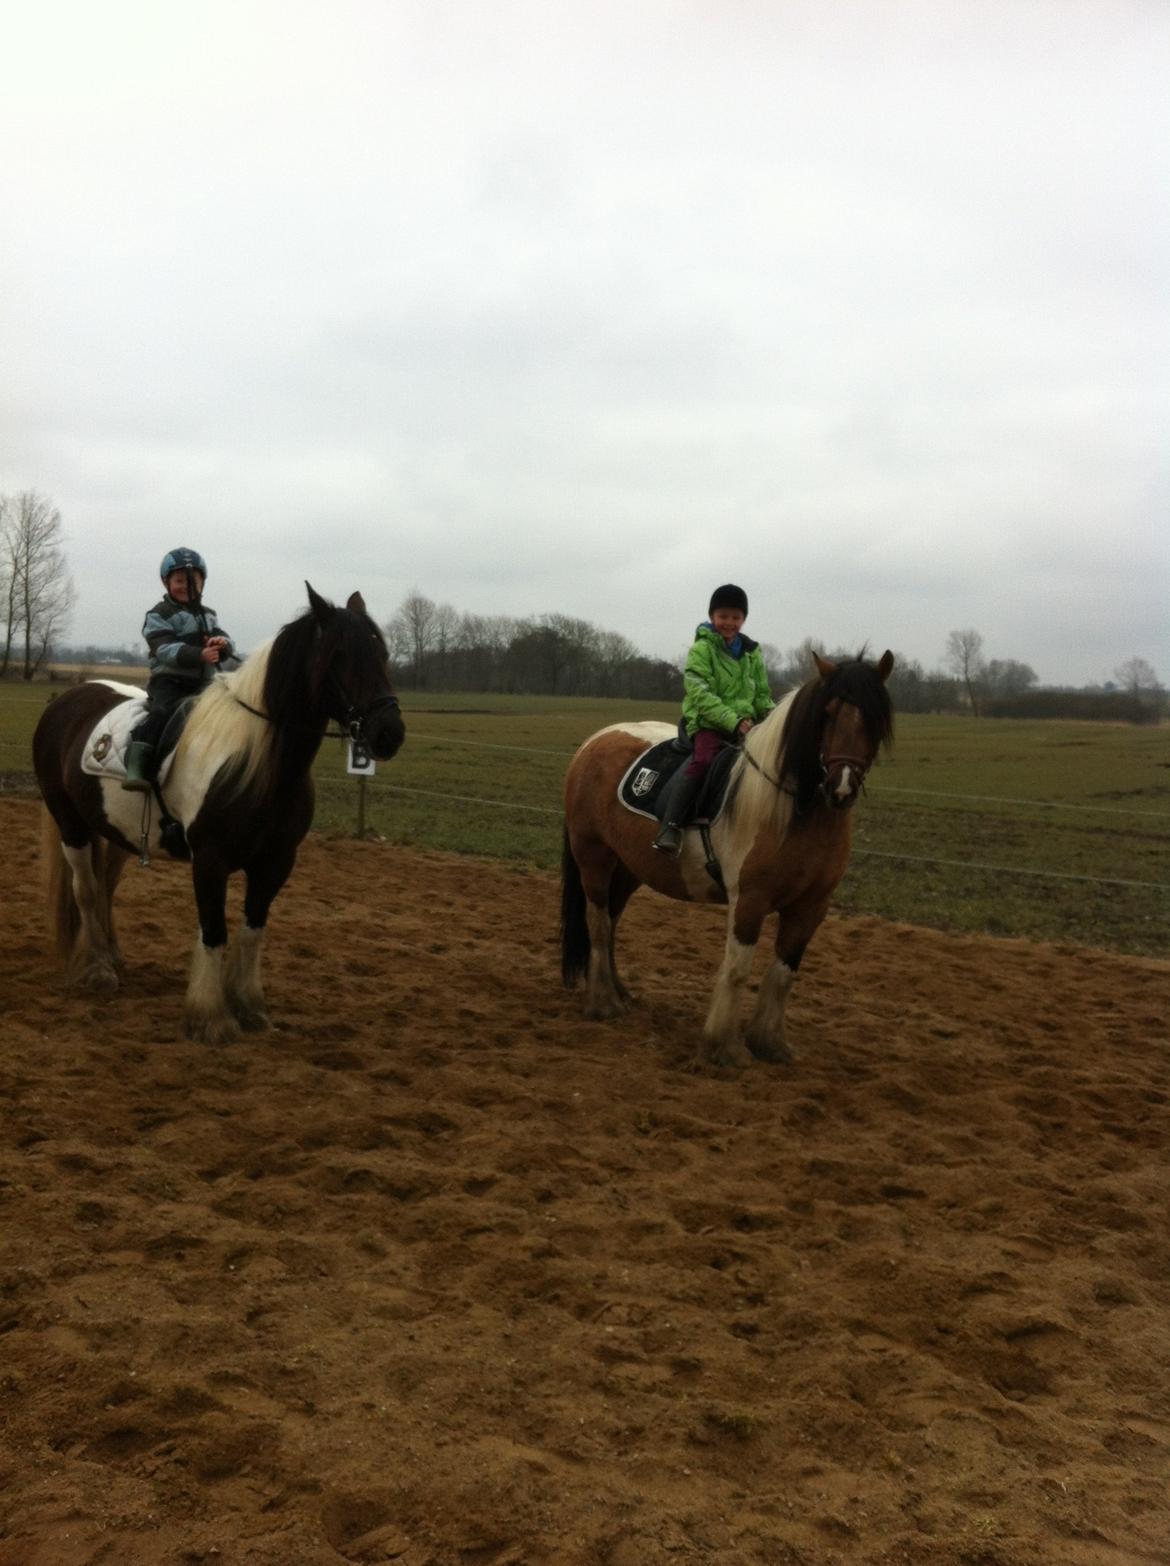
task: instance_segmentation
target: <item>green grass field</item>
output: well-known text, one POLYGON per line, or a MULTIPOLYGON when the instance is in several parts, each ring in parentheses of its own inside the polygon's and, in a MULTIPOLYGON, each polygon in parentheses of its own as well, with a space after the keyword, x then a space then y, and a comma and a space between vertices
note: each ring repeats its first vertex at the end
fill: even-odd
MULTIPOLYGON (((836 907, 954 930, 1060 940, 1159 956, 1170 956, 1170 728, 914 716, 899 717, 894 751, 875 768, 855 819, 855 855, 837 894, 836 907)), ((571 752, 584 737, 608 723, 631 717, 675 720, 674 709, 655 703, 406 693, 402 697, 408 737, 401 754, 364 785, 365 826, 392 841, 552 868, 559 864, 561 840, 560 785, 571 752)), ((21 786, 30 783, 29 739, 50 687, 0 684, 0 775, 21 786)), ((327 740, 318 761, 318 830, 355 832, 358 824, 359 783, 345 776, 341 743, 327 740)))

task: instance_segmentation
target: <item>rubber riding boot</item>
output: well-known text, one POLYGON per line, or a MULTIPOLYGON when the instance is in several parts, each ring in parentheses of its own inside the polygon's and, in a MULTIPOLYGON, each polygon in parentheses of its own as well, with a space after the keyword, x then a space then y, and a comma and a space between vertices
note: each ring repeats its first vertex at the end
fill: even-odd
POLYGON ((664 824, 653 841, 653 848, 675 858, 681 854, 684 841, 684 830, 697 794, 703 782, 703 776, 691 777, 687 769, 689 763, 685 763, 668 783, 663 815, 664 824))
POLYGON ((127 750, 124 779, 121 786, 125 790, 139 792, 148 792, 152 789, 155 772, 154 765, 156 747, 152 744, 142 741, 131 741, 127 750))

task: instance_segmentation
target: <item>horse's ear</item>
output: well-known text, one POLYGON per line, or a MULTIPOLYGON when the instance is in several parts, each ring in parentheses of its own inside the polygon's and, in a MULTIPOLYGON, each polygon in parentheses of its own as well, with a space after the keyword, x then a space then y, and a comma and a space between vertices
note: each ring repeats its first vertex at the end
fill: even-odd
POLYGON ((882 682, 886 681, 894 666, 894 656, 888 648, 882 656, 877 665, 877 671, 882 682))
POLYGON ((306 580, 305 585, 307 590, 311 612, 321 626, 326 625, 332 612, 332 606, 313 589, 310 583, 306 580))
POLYGON ((837 664, 823 657, 820 654, 813 652, 813 658, 821 678, 827 680, 837 671, 837 664))
POLYGON ((351 612, 357 614, 367 615, 368 613, 363 597, 359 590, 351 594, 346 603, 346 609, 351 612))

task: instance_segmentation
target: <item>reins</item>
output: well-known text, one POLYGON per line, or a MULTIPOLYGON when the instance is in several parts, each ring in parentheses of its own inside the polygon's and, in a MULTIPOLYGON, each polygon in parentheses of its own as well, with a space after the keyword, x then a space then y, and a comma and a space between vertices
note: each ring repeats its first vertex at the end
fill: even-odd
MULTIPOLYGON (((378 708, 386 706, 399 707, 399 699, 392 693, 376 698, 363 712, 355 714, 355 710, 351 705, 347 710, 346 727, 330 731, 327 718, 323 738, 359 738, 363 722, 378 708)), ((297 732, 316 733, 316 726, 275 719, 272 715, 253 707, 229 689, 228 693, 234 701, 248 712, 275 727, 290 728, 297 732)))

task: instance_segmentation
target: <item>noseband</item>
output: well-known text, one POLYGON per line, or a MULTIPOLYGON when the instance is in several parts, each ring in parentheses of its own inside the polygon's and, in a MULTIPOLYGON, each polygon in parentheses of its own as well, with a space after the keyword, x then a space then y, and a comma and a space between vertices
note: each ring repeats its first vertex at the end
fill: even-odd
MULTIPOLYGON (((391 692, 374 699, 361 709, 351 704, 346 707, 344 715, 336 720, 340 727, 331 734, 326 728, 326 737, 350 738, 356 746, 365 746, 365 725, 377 710, 387 707, 398 709, 400 705, 398 697, 391 692)), ((317 732, 315 725, 292 723, 280 723, 269 714, 252 706, 233 692, 229 692, 235 702, 251 714, 276 727, 287 727, 306 733, 317 732)))

